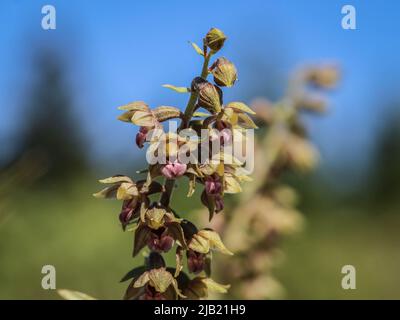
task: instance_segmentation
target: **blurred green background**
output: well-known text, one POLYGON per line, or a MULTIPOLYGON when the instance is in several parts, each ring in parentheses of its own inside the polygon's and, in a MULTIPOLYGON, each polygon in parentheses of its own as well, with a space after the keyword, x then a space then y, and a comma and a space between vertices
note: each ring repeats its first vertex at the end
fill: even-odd
MULTIPOLYGON (((286 238, 281 244, 284 257, 273 270, 290 299, 399 299, 400 239, 400 99, 398 95, 400 44, 392 41, 397 35, 399 2, 353 1, 359 15, 359 29, 353 32, 340 29, 342 2, 296 1, 255 1, 231 4, 227 12, 226 3, 212 4, 216 14, 193 19, 206 10, 197 4, 177 1, 171 4, 144 4, 122 1, 115 5, 110 1, 54 1, 58 19, 57 30, 46 32, 40 28, 42 2, 38 1, 3 1, 0 5, 1 30, 0 41, 9 44, 0 50, 0 92, 2 116, 0 122, 0 299, 59 299, 55 291, 41 289, 42 267, 48 264, 56 266, 57 287, 78 290, 99 298, 121 299, 127 284, 118 282, 141 258, 131 259, 133 233, 122 232, 118 220, 119 202, 94 200, 91 194, 99 189, 98 179, 118 173, 132 175, 145 165, 143 152, 138 152, 134 145, 135 129, 117 121, 117 106, 135 100, 147 100, 151 105, 168 104, 183 107, 187 97, 173 95, 159 86, 164 83, 187 85, 200 68, 198 58, 187 44, 187 40, 198 41, 213 25, 222 29, 229 35, 229 44, 223 53, 232 58, 239 69, 238 87, 227 97, 249 102, 256 97, 275 99, 283 94, 289 73, 299 65, 330 59, 339 62, 344 71, 342 81, 333 95, 329 112, 321 118, 304 117, 311 135, 322 155, 321 167, 314 174, 295 178, 293 184, 299 192, 306 223, 303 232, 286 238), (341 289, 341 267, 348 264, 355 265, 357 272, 357 290, 341 289), (381 18, 379 29, 373 23, 381 18)), ((175 194, 177 212, 189 216, 201 203, 185 198, 185 186, 175 194)))

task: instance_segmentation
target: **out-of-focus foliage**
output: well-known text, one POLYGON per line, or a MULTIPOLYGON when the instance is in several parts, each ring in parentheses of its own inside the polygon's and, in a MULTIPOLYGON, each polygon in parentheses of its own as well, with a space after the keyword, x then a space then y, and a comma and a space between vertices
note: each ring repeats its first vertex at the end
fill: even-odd
POLYGON ((37 53, 33 68, 36 74, 35 81, 22 109, 22 126, 18 132, 19 136, 15 144, 15 154, 6 167, 18 167, 21 175, 32 170, 32 166, 41 164, 37 171, 42 171, 41 177, 47 181, 63 180, 86 169, 86 155, 83 151, 83 140, 80 134, 80 129, 74 116, 72 98, 69 93, 63 64, 56 52, 45 50, 37 53), (25 161, 26 166, 22 168, 20 158, 25 159, 29 155, 31 162, 25 161))
POLYGON ((257 114, 259 125, 265 127, 264 133, 260 135, 255 147, 255 182, 247 187, 240 201, 226 211, 226 217, 221 219, 218 226, 224 232, 224 240, 228 244, 235 254, 232 261, 220 260, 218 265, 222 279, 234 283, 230 294, 235 298, 255 299, 278 298, 282 296, 283 291, 280 285, 271 274, 271 269, 280 252, 277 246, 278 241, 283 235, 292 233, 299 230, 302 226, 302 216, 297 209, 298 197, 296 191, 282 181, 282 175, 289 171, 307 172, 313 169, 317 164, 319 157, 317 150, 307 138, 306 129, 301 121, 300 115, 304 110, 308 110, 319 113, 325 109, 325 100, 316 94, 315 89, 328 89, 334 87, 339 77, 338 67, 330 66, 306 67, 295 73, 290 82, 287 94, 282 100, 274 103, 264 100, 254 101, 253 108, 257 114), (314 89, 310 93, 310 86, 314 89))

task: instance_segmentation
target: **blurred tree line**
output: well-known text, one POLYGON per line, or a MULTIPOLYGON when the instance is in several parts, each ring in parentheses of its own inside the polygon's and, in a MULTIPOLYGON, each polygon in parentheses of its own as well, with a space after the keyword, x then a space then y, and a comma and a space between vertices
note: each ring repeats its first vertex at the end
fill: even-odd
POLYGON ((38 52, 33 62, 33 82, 22 110, 24 121, 22 127, 18 130, 20 135, 17 141, 16 151, 5 164, 1 171, 6 177, 8 172, 14 177, 13 181, 25 184, 25 180, 35 179, 35 187, 47 185, 51 181, 51 185, 75 177, 87 168, 87 163, 83 139, 79 126, 79 121, 74 116, 73 96, 68 89, 68 84, 66 80, 65 63, 56 52, 49 50, 38 52))

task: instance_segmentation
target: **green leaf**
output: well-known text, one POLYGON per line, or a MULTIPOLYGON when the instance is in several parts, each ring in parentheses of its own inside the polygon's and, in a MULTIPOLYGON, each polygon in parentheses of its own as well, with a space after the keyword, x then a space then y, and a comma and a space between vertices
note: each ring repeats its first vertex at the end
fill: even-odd
POLYGON ((193 117, 209 117, 211 114, 210 113, 202 112, 194 112, 193 115, 193 117))
POLYGON ((204 52, 203 51, 197 44, 193 42, 189 42, 194 49, 199 55, 204 56, 204 52))
POLYGON ((227 103, 226 108, 231 108, 237 111, 243 112, 255 115, 256 113, 245 104, 241 102, 232 102, 228 104, 227 103))
POLYGON ((175 91, 179 93, 186 93, 190 92, 189 88, 185 87, 178 87, 168 84, 163 84, 165 85, 161 85, 165 88, 167 88, 175 91))
POLYGON ((60 296, 66 300, 96 300, 96 299, 84 293, 78 291, 74 291, 65 289, 60 289, 56 291, 60 296))
POLYGON ((128 272, 120 281, 120 282, 124 282, 130 279, 139 277, 142 274, 146 271, 146 267, 144 266, 139 266, 141 267, 137 267, 128 272))

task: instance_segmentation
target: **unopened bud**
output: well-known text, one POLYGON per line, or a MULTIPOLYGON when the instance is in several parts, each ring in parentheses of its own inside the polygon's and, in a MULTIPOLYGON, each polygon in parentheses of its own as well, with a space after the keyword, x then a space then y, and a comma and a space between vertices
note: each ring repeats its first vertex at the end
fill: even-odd
POLYGON ((205 45, 207 45, 211 50, 216 51, 220 50, 225 42, 226 38, 225 34, 220 30, 216 28, 211 28, 213 29, 210 29, 206 36, 204 40, 205 45))
POLYGON ((222 96, 222 91, 216 86, 203 79, 198 77, 193 80, 192 85, 192 89, 197 90, 199 95, 198 100, 198 105, 206 109, 214 114, 221 112, 222 96))
POLYGON ((217 85, 230 87, 234 84, 237 79, 237 71, 233 63, 231 62, 227 59, 222 57, 223 58, 218 58, 213 64, 210 69, 214 77, 214 80, 217 85))

